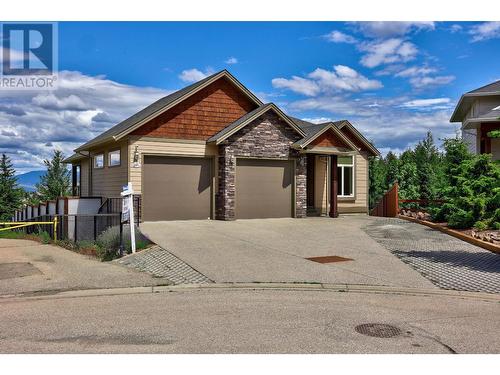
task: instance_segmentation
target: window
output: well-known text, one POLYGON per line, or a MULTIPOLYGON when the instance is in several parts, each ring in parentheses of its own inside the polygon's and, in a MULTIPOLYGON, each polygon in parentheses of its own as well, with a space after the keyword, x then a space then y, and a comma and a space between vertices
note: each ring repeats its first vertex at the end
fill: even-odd
POLYGON ((354 167, 353 156, 339 156, 337 164, 338 182, 338 197, 354 197, 354 167))
POLYGON ((119 166, 121 162, 121 157, 120 150, 116 150, 114 151, 110 151, 108 154, 108 166, 111 167, 115 166, 119 166))
POLYGON ((103 168, 104 166, 104 154, 99 154, 94 156, 94 168, 103 168))

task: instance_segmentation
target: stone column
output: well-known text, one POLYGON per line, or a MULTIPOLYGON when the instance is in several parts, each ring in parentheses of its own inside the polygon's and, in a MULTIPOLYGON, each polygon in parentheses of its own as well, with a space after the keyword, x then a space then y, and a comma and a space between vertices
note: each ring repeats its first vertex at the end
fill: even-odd
POLYGON ((223 147, 221 146, 219 150, 218 171, 218 190, 216 196, 216 219, 221 220, 235 220, 235 157, 223 147))
POLYGON ((295 199, 296 203, 295 218, 305 218, 307 215, 307 159, 306 155, 299 155, 296 161, 296 169, 295 173, 296 185, 296 194, 295 199))

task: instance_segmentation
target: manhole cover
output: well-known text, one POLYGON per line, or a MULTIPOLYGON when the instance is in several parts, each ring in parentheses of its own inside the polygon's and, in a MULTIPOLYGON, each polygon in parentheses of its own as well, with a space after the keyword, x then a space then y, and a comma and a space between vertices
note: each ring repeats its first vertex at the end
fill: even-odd
POLYGON ((40 270, 32 265, 31 263, 25 262, 16 262, 14 263, 4 263, 0 264, 0 279, 7 279, 21 277, 29 276, 39 274, 41 274, 40 270))
POLYGON ((389 338, 401 335, 402 331, 397 327, 386 324, 368 323, 370 324, 362 324, 355 327, 355 331, 361 334, 373 337, 385 338, 389 338))
POLYGON ((320 263, 330 263, 346 261, 351 261, 354 259, 337 256, 322 256, 320 257, 315 257, 305 258, 308 260, 320 263))

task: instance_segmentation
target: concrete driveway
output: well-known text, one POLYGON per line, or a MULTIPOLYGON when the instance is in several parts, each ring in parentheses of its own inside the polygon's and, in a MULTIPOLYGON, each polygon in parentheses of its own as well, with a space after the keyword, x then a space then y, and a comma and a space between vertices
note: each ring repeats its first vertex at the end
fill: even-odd
POLYGON ((359 216, 344 216, 337 219, 324 218, 239 220, 230 222, 218 221, 186 221, 148 222, 141 224, 141 229, 150 239, 176 256, 215 282, 306 282, 360 284, 398 286, 420 288, 436 288, 433 284, 389 252, 360 229, 372 220, 369 216, 359 216), (338 256, 353 259, 349 261, 323 264, 311 261, 304 258, 322 256, 338 256))

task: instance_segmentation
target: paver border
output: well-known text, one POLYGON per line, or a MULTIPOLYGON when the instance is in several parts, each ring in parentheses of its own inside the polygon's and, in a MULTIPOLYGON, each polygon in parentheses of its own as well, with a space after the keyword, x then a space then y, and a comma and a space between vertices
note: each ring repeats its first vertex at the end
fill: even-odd
POLYGON ((402 215, 398 215, 398 218, 401 219, 426 226, 444 233, 459 239, 470 244, 477 246, 497 254, 500 254, 500 246, 477 239, 464 234, 460 232, 429 221, 421 220, 406 216, 402 215))

